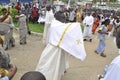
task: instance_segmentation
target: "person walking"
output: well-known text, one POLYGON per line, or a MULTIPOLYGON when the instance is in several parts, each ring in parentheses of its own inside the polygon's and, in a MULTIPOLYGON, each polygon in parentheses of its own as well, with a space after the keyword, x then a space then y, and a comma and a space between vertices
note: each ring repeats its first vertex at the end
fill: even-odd
POLYGON ((106 20, 102 22, 101 26, 99 28, 98 33, 99 43, 95 51, 95 53, 99 54, 103 57, 107 57, 106 56, 104 53, 104 51, 106 46, 105 39, 105 35, 108 35, 108 32, 107 25, 109 25, 110 21, 111 20, 107 19, 106 20))
POLYGON ((19 19, 18 22, 19 29, 19 33, 20 37, 19 35, 20 40, 20 44, 26 44, 27 42, 26 43, 27 32, 28 30, 27 29, 26 18, 25 13, 24 15, 20 9, 19 13, 20 14, 15 17, 19 19))

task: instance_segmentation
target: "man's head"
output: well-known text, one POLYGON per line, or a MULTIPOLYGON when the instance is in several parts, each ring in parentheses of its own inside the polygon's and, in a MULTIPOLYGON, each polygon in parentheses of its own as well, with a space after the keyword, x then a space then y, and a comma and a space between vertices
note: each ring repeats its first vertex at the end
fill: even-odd
POLYGON ((51 5, 47 5, 46 8, 47 11, 50 11, 51 9, 51 5))
POLYGON ((25 73, 21 78, 20 80, 46 80, 45 76, 41 73, 37 71, 32 71, 25 73))

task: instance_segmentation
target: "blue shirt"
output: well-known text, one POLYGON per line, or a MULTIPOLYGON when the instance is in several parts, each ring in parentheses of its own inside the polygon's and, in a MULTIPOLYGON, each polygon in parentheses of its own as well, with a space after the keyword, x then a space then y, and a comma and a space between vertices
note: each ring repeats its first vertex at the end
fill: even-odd
MULTIPOLYGON (((100 31, 101 29, 101 32, 107 32, 107 27, 105 25, 101 25, 99 28, 100 31)), ((99 33, 98 38, 101 40, 105 40, 105 34, 103 34, 99 33)))
POLYGON ((1 78, 0 79, 1 80, 9 80, 8 76, 6 76, 1 78))

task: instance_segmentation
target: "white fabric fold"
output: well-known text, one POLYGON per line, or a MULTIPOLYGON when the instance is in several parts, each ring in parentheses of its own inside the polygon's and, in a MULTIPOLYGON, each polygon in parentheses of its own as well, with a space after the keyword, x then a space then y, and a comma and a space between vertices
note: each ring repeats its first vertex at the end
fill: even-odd
POLYGON ((65 70, 66 70, 66 62, 65 58, 66 54, 65 53, 61 48, 53 46, 54 45, 48 44, 42 53, 41 57, 38 64, 36 68, 36 71, 40 71, 41 72, 45 75, 46 79, 47 80, 60 80, 62 75, 63 75, 65 70))
POLYGON ((63 49, 69 53, 77 58, 82 60, 83 61, 86 57, 86 52, 84 47, 83 36, 81 28, 80 23, 62 23, 56 20, 55 19, 52 23, 50 28, 50 32, 49 43, 53 44, 54 46, 58 46, 59 44, 59 47, 63 49), (62 37, 61 44, 60 42, 61 36, 62 37))

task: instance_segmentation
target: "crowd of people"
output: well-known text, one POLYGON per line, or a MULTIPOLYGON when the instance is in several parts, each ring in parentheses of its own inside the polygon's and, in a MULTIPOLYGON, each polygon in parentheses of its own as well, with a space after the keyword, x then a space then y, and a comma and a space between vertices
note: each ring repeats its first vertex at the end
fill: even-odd
MULTIPOLYGON (((20 41, 20 45, 25 44, 27 44, 27 36, 26 38, 29 29, 28 26, 28 22, 38 23, 39 22, 39 18, 45 17, 44 24, 45 25, 43 35, 43 41, 46 46, 43 52, 37 67, 36 66, 36 71, 29 72, 22 76, 21 80, 49 80, 47 79, 55 80, 59 80, 61 79, 61 75, 63 75, 67 68, 66 65, 66 64, 70 65, 69 64, 66 59, 66 54, 68 54, 68 51, 60 47, 60 43, 62 42, 61 38, 57 46, 51 44, 50 39, 55 39, 56 41, 56 37, 51 37, 50 33, 51 31, 51 25, 54 25, 51 23, 55 23, 52 21, 58 20, 55 22, 58 22, 60 26, 61 25, 66 25, 68 22, 69 25, 64 29, 66 30, 73 24, 69 24, 70 23, 79 23, 79 25, 78 27, 84 26, 84 28, 83 30, 80 28, 82 31, 83 36, 82 34, 83 40, 80 42, 83 43, 84 41, 88 41, 92 43, 92 35, 98 33, 98 38, 99 40, 97 48, 95 49, 95 53, 98 54, 100 54, 101 57, 106 57, 106 55, 104 53, 106 46, 106 41, 105 43, 106 35, 109 37, 112 35, 114 38, 115 36, 115 42, 120 54, 120 16, 120 12, 115 11, 111 10, 91 9, 85 9, 81 6, 76 5, 76 7, 71 7, 68 9, 64 7, 66 6, 59 6, 59 10, 51 5, 42 6, 38 3, 34 4, 20 4, 19 2, 15 5, 13 5, 13 8, 17 9, 19 14, 14 17, 18 19, 19 35, 20 41), (59 63, 56 62, 56 63, 55 67, 51 67, 52 62, 47 63, 43 58, 47 57, 49 62, 49 56, 48 53, 53 53, 54 53, 54 57, 51 59, 55 60, 57 56, 58 58, 59 63), (53 74, 50 73, 46 71, 47 67, 49 69, 48 67, 49 65, 51 69, 50 70, 54 70, 53 74), (33 77, 28 77, 31 75, 33 75, 33 77), (55 55, 58 53, 59 53, 59 55, 55 55), (42 12, 43 10, 44 12, 44 13, 42 12), (52 77, 50 76, 51 74, 52 76, 52 77), (57 69, 52 69, 55 68, 57 69), (42 72, 44 73, 39 73, 42 72), (44 69, 45 67, 45 71, 44 69)), ((0 23, 1 23, 10 27, 9 32, 5 34, 4 35, 4 40, 0 37, 0 63, 0 80, 4 80, 4 78, 7 80, 11 80, 17 71, 17 67, 15 65, 11 64, 10 63, 9 57, 8 54, 6 54, 5 50, 10 49, 10 47, 15 47, 15 40, 13 36, 14 22, 13 24, 12 18, 10 15, 10 11, 5 8, 4 8, 1 10, 2 14, 0 17, 0 23), (2 56, 5 56, 5 58, 3 62, 2 56)), ((105 75, 101 77, 101 75, 99 78, 100 80, 119 80, 119 78, 113 79, 112 77, 116 77, 117 72, 113 72, 114 70, 114 62, 116 67, 119 67, 115 64, 118 64, 117 61, 119 62, 118 56, 111 64, 113 65, 112 67, 107 67, 109 68, 105 75), (112 76, 110 77, 112 78, 108 79, 108 76, 112 76)), ((80 53, 81 56, 85 58, 86 54, 85 55, 84 50, 82 54, 80 53)), ((62 36, 63 37, 66 32, 65 30, 62 36)), ((120 71, 120 69, 118 68, 117 69, 119 73, 120 71)), ((77 49, 75 49, 76 51, 77 53, 77 49)), ((83 58, 80 59, 84 60, 83 58)), ((66 46, 69 47, 69 45, 66 46)))

